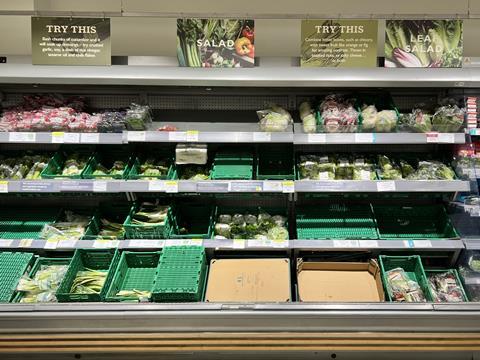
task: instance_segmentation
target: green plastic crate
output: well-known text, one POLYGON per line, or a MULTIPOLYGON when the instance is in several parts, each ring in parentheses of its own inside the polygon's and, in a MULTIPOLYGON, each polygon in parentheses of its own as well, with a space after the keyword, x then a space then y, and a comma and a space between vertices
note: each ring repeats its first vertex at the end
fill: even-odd
POLYGON ((0 237, 4 239, 34 239, 39 238, 41 231, 46 224, 54 222, 57 218, 59 213, 59 209, 48 208, 44 208, 37 210, 14 208, 9 208, 8 211, 4 210, 0 213, 0 237))
POLYGON ((160 151, 151 149, 150 151, 145 150, 139 153, 132 157, 131 162, 130 170, 128 174, 127 178, 133 180, 147 180, 151 179, 160 180, 170 180, 175 179, 175 169, 171 155, 169 151, 165 154, 165 152, 160 151), (141 164, 145 162, 147 158, 149 158, 151 157, 157 160, 165 160, 166 164, 168 168, 166 175, 158 176, 148 176, 140 174, 140 170, 141 164))
POLYGON ((93 155, 92 152, 93 149, 89 147, 81 148, 83 147, 75 147, 71 148, 62 148, 57 152, 54 155, 50 160, 47 165, 41 173, 41 177, 45 179, 81 179, 87 168, 87 165, 93 155), (73 153, 77 153, 81 155, 82 159, 83 157, 86 165, 78 175, 61 175, 64 165, 68 157, 73 153))
POLYGON ((107 291, 113 278, 115 269, 119 259, 118 252, 116 249, 100 250, 95 250, 77 249, 74 254, 69 267, 62 282, 57 290, 56 296, 59 302, 99 302, 104 300, 107 291), (100 293, 96 294, 74 294, 70 292, 74 280, 78 272, 86 269, 99 270, 104 270, 108 271, 107 277, 100 293))
POLYGON ((138 301, 137 297, 118 296, 117 293, 123 290, 135 290, 152 292, 159 265, 160 251, 154 252, 134 252, 126 251, 122 253, 119 261, 112 281, 109 289, 106 295, 106 301, 110 302, 129 301, 138 301))
POLYGON ((393 295, 389 288, 387 280, 387 272, 396 268, 402 268, 410 279, 417 282, 422 290, 427 300, 432 302, 432 298, 425 273, 420 256, 416 255, 408 256, 393 256, 379 255, 379 263, 381 270, 382 279, 387 297, 388 301, 393 301, 393 295))
POLYGON ((261 180, 295 180, 295 163, 293 155, 292 156, 293 150, 290 146, 282 145, 281 146, 265 147, 261 147, 258 152, 256 166, 256 179, 261 180))
POLYGON ((213 163, 211 178, 214 180, 251 180, 253 177, 253 154, 244 151, 226 150, 221 150, 216 153, 213 163))
MULTIPOLYGON (((211 164, 203 165, 198 165, 188 164, 186 165, 175 165, 172 179, 178 180, 182 179, 183 175, 188 168, 200 169, 201 168, 204 173, 208 174, 208 180, 212 179, 212 175, 211 164)), ((187 180, 189 179, 185 179, 183 180, 187 180)))
MULTIPOLYGON (((94 214, 92 220, 86 230, 83 240, 107 239, 106 237, 102 237, 98 235, 101 230, 103 226, 100 219, 104 218, 109 221, 117 223, 123 225, 125 221, 131 210, 131 206, 127 204, 117 204, 109 203, 107 204, 101 204, 94 214)), ((125 238, 125 233, 124 236, 117 238, 121 240, 125 238)))
POLYGON ((425 272, 429 288, 431 292, 432 296, 432 300, 434 299, 433 294, 434 293, 432 289, 431 288, 430 283, 428 280, 429 276, 434 274, 445 273, 452 273, 459 287, 464 298, 468 303, 469 299, 465 291, 459 275, 456 269, 425 269, 425 272))
POLYGON ((88 179, 126 179, 129 175, 131 168, 133 160, 131 153, 130 148, 109 147, 109 148, 96 152, 90 159, 83 173, 83 178, 88 179), (93 174, 98 164, 101 164, 108 169, 111 169, 115 161, 123 161, 125 165, 124 170, 122 174, 108 175, 95 175, 93 174))
POLYGON ((177 204, 170 207, 165 224, 165 236, 171 239, 210 239, 213 232, 214 207, 201 204, 177 204), (188 233, 183 233, 182 228, 188 229, 188 233))
POLYGON ((166 247, 160 258, 159 267, 152 296, 152 299, 157 302, 194 302, 202 300, 205 287, 207 269, 205 251, 203 247, 188 246, 166 247))
POLYGON ((322 205, 305 207, 297 209, 296 221, 297 225, 297 238, 306 240, 325 239, 378 239, 378 234, 370 205, 355 205, 331 204, 329 205, 322 205))
POLYGON ((168 213, 165 221, 161 224, 148 226, 132 224, 132 220, 134 215, 139 208, 140 204, 135 203, 132 207, 123 225, 125 230, 126 239, 162 239, 168 236, 167 224, 168 222, 168 213))
MULTIPOLYGON (((33 266, 28 275, 29 279, 33 279, 38 271, 40 270, 41 266, 58 265, 69 265, 71 258, 55 258, 37 257, 35 262, 33 266)), ((20 302, 24 296, 24 292, 16 291, 14 298, 12 302, 20 302)))
POLYGON ((25 273, 30 271, 30 267, 34 260, 34 256, 32 253, 14 252, 0 252, 0 303, 7 303, 11 301, 15 293, 19 280, 25 273))
POLYGON ((400 238, 413 239, 432 239, 430 240, 450 238, 455 239, 460 237, 450 220, 443 205, 418 205, 412 206, 390 205, 374 205, 373 208, 377 224, 380 239, 396 239, 400 238))

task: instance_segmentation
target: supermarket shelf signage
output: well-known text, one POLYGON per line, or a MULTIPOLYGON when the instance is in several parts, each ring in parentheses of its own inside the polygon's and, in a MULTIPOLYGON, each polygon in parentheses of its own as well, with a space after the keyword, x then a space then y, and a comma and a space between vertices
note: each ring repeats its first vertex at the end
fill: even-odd
POLYGON ((255 42, 254 35, 254 20, 250 19, 208 19, 188 18, 186 19, 177 19, 177 55, 180 66, 189 67, 217 68, 250 67, 254 67, 255 42))
POLYGON ((377 67, 377 45, 378 23, 376 20, 340 20, 303 20, 301 24, 301 67, 377 67))
POLYGON ((54 17, 31 17, 32 59, 32 64, 38 65, 111 65, 110 19, 104 18, 76 18, 54 17))
POLYGON ((457 68, 462 66, 463 52, 463 20, 386 20, 385 47, 385 67, 410 67, 457 68))

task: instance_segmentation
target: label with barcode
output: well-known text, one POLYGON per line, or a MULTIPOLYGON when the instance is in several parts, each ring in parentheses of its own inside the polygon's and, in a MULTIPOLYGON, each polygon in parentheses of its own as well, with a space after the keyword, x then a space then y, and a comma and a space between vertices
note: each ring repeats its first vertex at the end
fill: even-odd
POLYGON ((9 135, 9 141, 12 142, 35 142, 36 140, 36 133, 20 132, 10 132, 9 135))
POLYGON ((271 140, 271 133, 269 132, 254 132, 253 135, 253 141, 256 142, 270 142, 271 140))
POLYGON ((80 139, 81 139, 81 143, 99 143, 99 134, 97 133, 82 133, 80 139))
POLYGON ((64 143, 64 132, 52 132, 51 135, 51 142, 54 143, 64 143))

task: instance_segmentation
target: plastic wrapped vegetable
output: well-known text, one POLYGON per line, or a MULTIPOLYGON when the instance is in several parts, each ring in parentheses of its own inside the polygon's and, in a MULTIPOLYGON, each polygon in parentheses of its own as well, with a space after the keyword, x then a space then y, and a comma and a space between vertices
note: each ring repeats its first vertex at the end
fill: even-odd
POLYGON ((353 108, 353 101, 344 99, 335 95, 328 95, 320 105, 321 116, 323 121, 323 130, 328 133, 351 132, 355 132, 357 129, 359 113, 353 108))
POLYGON ((257 115, 260 121, 259 122, 260 130, 266 132, 282 132, 287 130, 289 126, 293 123, 293 119, 288 111, 277 105, 273 105, 269 108, 264 110, 257 111, 257 115))
POLYGON ((392 162, 387 156, 383 155, 379 155, 378 158, 378 164, 380 168, 381 178, 383 180, 395 180, 402 179, 402 175, 400 167, 395 164, 392 163, 392 162))
POLYGON ((317 123, 314 112, 311 107, 309 102, 304 102, 300 104, 299 109, 300 117, 302 121, 303 125, 303 131, 306 133, 315 133, 317 130, 317 123))
POLYGON ((354 160, 353 165, 353 180, 376 180, 376 177, 375 170, 372 164, 367 161, 363 158, 358 158, 354 160))
POLYGON ((447 271, 445 272, 437 273, 433 273, 428 276, 429 285, 435 302, 462 302, 467 301, 463 293, 461 286, 457 281, 456 277, 452 271, 447 271))
POLYGON ((409 130, 420 133, 424 133, 432 131, 432 122, 431 115, 427 114, 423 109, 417 108, 413 109, 411 114, 403 114, 401 123, 409 130))
POLYGON ((144 106, 132 103, 126 113, 125 118, 125 123, 128 130, 138 131, 147 130, 149 125, 151 124, 152 120, 151 114, 149 106, 144 106))
POLYGON ((203 144, 177 144, 175 153, 176 155, 176 161, 175 159, 176 164, 192 164, 203 165, 207 164, 208 158, 207 145, 203 144))
POLYGON ((362 115, 362 129, 365 131, 371 131, 376 128, 375 127, 377 123, 377 110, 375 106, 371 105, 364 108, 361 113, 362 115))
POLYGON ((451 168, 444 164, 438 161, 420 161, 417 170, 409 175, 406 179, 413 180, 455 180, 455 173, 451 168))
POLYGON ((392 295, 393 299, 391 300, 398 302, 427 302, 424 294, 418 283, 409 278, 406 272, 401 268, 396 268, 386 272, 387 279, 387 283, 386 285, 392 295))
POLYGON ((440 132, 458 132, 462 127, 464 123, 464 118, 465 110, 460 108, 456 105, 449 105, 438 108, 434 115, 432 120, 433 130, 440 132))
POLYGON ((397 123, 398 117, 396 111, 392 110, 384 110, 377 113, 377 118, 375 126, 375 131, 378 132, 391 132, 395 130, 397 123))
POLYGON ((16 290, 23 293, 20 303, 56 302, 57 300, 55 296, 56 291, 64 277, 69 265, 41 265, 39 269, 35 274, 33 278, 27 276, 23 276, 18 283, 16 290))

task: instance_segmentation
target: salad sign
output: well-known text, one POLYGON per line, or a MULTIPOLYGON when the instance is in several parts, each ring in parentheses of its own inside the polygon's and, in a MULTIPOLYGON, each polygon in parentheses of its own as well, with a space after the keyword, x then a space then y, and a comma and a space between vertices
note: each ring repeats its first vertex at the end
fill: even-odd
POLYGON ((207 68, 218 67, 254 67, 254 20, 226 19, 195 19, 177 19, 177 55, 180 66, 193 67, 203 67, 207 68))
POLYGON ((377 64, 377 41, 378 25, 376 20, 303 20, 301 26, 301 66, 308 67, 375 67, 377 64))
POLYGON ((386 24, 385 47, 385 67, 462 67, 463 45, 463 20, 387 20, 386 24))
POLYGON ((32 63, 40 65, 111 65, 110 21, 110 19, 100 18, 72 18, 50 17, 31 17, 32 45, 32 63))

